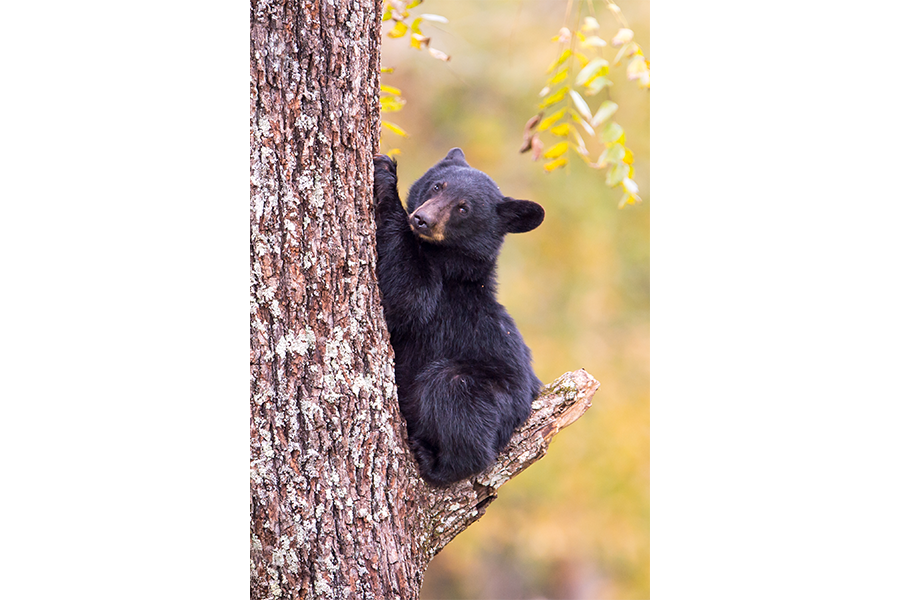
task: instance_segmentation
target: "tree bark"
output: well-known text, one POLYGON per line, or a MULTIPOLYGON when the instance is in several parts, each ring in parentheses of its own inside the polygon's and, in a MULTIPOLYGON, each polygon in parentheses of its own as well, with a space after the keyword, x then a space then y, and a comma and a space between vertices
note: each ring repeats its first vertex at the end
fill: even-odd
POLYGON ((599 384, 584 371, 563 375, 535 401, 535 411, 494 466, 477 477, 443 490, 430 487, 421 480, 404 440, 405 426, 397 404, 392 355, 375 276, 376 256, 372 202, 373 158, 379 139, 380 2, 376 0, 255 0, 251 1, 251 598, 417 598, 426 565, 442 547, 483 514, 501 484, 542 456, 553 434, 585 412, 599 384))

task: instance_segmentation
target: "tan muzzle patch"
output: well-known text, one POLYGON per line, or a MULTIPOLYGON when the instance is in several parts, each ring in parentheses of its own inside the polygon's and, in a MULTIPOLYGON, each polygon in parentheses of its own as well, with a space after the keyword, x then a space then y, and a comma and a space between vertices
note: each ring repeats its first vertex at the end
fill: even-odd
POLYGON ((452 203, 439 195, 428 200, 414 211, 409 218, 409 224, 412 231, 423 240, 435 242, 442 242, 445 237, 446 225, 450 216, 452 203))

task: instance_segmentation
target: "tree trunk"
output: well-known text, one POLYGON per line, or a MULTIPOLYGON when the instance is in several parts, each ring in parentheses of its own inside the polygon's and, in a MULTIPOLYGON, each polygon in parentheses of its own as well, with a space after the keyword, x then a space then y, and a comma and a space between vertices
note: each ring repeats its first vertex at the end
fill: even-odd
POLYGON ((404 440, 405 426, 397 404, 392 355, 375 276, 376 255, 372 204, 373 156, 379 137, 380 2, 373 0, 251 1, 251 598, 417 598, 426 565, 445 544, 482 515, 501 484, 543 455, 552 436, 583 413, 599 384, 583 371, 563 375, 535 403, 535 412, 494 466, 476 478, 440 491, 422 482, 404 440))

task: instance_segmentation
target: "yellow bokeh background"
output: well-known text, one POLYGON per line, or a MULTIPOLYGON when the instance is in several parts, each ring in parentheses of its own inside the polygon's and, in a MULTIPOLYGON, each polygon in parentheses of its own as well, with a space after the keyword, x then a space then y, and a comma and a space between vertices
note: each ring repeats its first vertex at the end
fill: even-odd
MULTIPOLYGON (((385 39, 382 64, 396 70, 382 77, 383 83, 400 88, 407 103, 402 111, 384 115, 411 135, 407 139, 385 132, 381 151, 397 148, 401 196, 414 180, 455 145, 463 148, 470 165, 491 175, 506 195, 536 201, 546 209, 545 223, 531 233, 508 236, 499 264, 499 294, 533 352, 535 371, 545 384, 568 370, 585 368, 602 384, 588 413, 554 440, 547 455, 502 488, 484 517, 449 544, 433 561, 425 577, 421 598, 554 598, 637 599, 649 597, 649 93, 625 78, 624 67, 613 68, 611 97, 620 107, 614 118, 623 127, 634 156, 634 176, 644 203, 617 209, 622 190, 606 188, 604 173, 592 170, 573 157, 568 168, 548 174, 526 154, 518 154, 525 122, 537 112, 538 93, 545 83, 547 66, 557 57, 557 45, 550 40, 564 24, 567 0, 428 0, 412 12, 444 15, 450 23, 422 25, 434 47, 452 56, 447 64, 409 47, 408 39, 385 39)), ((646 56, 650 60, 649 2, 621 2, 619 7, 646 56)), ((619 27, 603 1, 593 1, 601 37, 609 41, 619 27)), ((574 0, 573 11, 588 14, 587 4, 574 0)), ((606 96, 590 99, 594 109, 606 96)))

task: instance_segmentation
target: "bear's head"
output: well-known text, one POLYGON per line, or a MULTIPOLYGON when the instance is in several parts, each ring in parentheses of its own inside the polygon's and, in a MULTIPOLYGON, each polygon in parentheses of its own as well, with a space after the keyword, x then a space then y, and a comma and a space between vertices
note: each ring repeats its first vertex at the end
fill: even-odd
POLYGON ((490 259, 496 257, 505 234, 531 231, 542 223, 544 216, 544 209, 536 202, 506 198, 491 178, 467 164, 462 150, 454 148, 411 186, 407 201, 410 228, 419 238, 427 243, 458 249, 468 254, 490 259))

